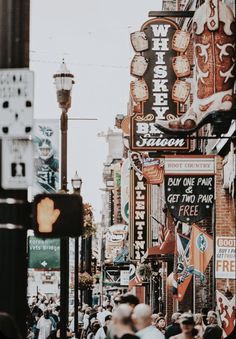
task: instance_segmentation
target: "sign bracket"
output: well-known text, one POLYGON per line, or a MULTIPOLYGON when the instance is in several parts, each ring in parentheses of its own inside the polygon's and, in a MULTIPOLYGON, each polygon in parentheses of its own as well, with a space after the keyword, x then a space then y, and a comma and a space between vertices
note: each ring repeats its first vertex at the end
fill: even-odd
POLYGON ((195 12, 196 11, 150 11, 148 15, 150 17, 156 17, 163 18, 167 17, 176 18, 192 18, 195 12))

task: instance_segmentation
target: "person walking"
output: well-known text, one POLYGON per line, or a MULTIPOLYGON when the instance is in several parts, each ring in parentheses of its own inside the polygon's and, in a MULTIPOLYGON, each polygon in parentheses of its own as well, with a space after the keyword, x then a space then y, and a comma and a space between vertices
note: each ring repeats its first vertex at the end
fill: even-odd
POLYGON ((37 329, 37 333, 36 338, 39 339, 47 339, 55 328, 54 329, 53 324, 50 318, 50 315, 48 310, 45 310, 42 317, 38 320, 36 328, 37 329))
POLYGON ((176 335, 181 333, 181 330, 179 320, 181 316, 181 314, 180 312, 176 312, 172 314, 171 320, 171 324, 168 326, 167 327, 165 333, 165 338, 168 339, 172 336, 176 335))
POLYGON ((222 339, 223 330, 222 329, 218 324, 217 321, 217 313, 213 311, 209 311, 207 315, 207 318, 208 324, 205 329, 203 337, 203 339, 222 339))
POLYGON ((152 325, 152 312, 150 306, 145 304, 138 304, 134 309, 132 317, 135 326, 138 332, 135 334, 141 339, 164 339, 164 335, 156 327, 152 325))
POLYGON ((197 338, 197 333, 198 333, 197 329, 194 328, 195 324, 193 315, 189 313, 185 313, 181 315, 180 319, 180 323, 181 333, 174 336, 170 337, 170 339, 193 339, 197 338))
POLYGON ((194 315, 195 325, 195 329, 199 330, 198 331, 198 339, 202 339, 203 337, 204 332, 205 328, 204 321, 203 323, 203 318, 201 313, 197 313, 194 315))
POLYGON ((122 304, 114 311, 113 315, 110 334, 112 334, 112 337, 116 337, 119 339, 140 339, 135 334, 133 330, 132 313, 133 310, 132 307, 126 304, 122 304))
POLYGON ((106 339, 108 331, 108 329, 110 325, 112 318, 112 316, 111 315, 107 315, 105 318, 105 325, 99 328, 97 332, 96 331, 95 339, 106 339))

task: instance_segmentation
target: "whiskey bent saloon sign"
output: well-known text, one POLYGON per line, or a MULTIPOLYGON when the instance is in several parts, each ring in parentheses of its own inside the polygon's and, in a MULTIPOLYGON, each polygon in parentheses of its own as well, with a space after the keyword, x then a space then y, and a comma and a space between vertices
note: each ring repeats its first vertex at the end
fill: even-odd
POLYGON ((189 33, 181 31, 176 23, 167 18, 158 18, 147 21, 142 27, 140 32, 135 32, 131 34, 131 42, 136 53, 131 63, 131 74, 137 79, 131 82, 131 94, 134 101, 140 108, 140 112, 131 116, 131 149, 147 151, 150 150, 185 150, 189 148, 188 140, 184 137, 171 137, 166 136, 155 126, 155 122, 159 119, 168 120, 176 119, 180 114, 180 104, 186 101, 190 92, 190 85, 182 80, 190 75, 190 65, 187 56, 183 53, 187 50, 190 38, 189 33))

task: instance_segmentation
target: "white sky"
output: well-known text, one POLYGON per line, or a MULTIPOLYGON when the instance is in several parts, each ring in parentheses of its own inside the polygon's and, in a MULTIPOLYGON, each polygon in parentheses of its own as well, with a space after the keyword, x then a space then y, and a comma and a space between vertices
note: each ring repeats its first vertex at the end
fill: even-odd
POLYGON ((73 88, 72 95, 72 106, 69 112, 69 117, 88 118, 98 118, 98 121, 70 121, 69 126, 68 163, 68 182, 77 169, 83 180, 82 194, 85 202, 89 202, 93 205, 96 220, 100 222, 100 212, 102 205, 100 188, 103 187, 102 176, 103 163, 105 162, 107 154, 107 145, 104 138, 98 137, 98 133, 114 126, 115 114, 125 114, 129 95, 129 85, 131 78, 129 74, 129 66, 134 53, 129 40, 129 34, 135 30, 139 30, 143 22, 147 20, 149 10, 161 10, 162 0, 49 0, 31 0, 31 38, 30 48, 31 68, 35 73, 35 118, 59 118, 60 112, 56 100, 56 96, 52 76, 58 70, 63 56, 70 71, 74 74, 76 83, 73 88))

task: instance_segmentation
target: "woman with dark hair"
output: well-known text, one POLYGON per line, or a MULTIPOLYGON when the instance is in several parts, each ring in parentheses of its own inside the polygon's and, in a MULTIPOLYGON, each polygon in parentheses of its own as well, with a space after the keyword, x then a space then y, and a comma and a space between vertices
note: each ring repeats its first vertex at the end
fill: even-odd
POLYGON ((155 324, 156 328, 162 332, 164 334, 165 334, 166 326, 166 322, 164 316, 160 316, 160 317, 156 319, 156 323, 155 324))
POLYGON ((18 328, 12 316, 7 313, 3 312, 0 312, 0 338, 3 339, 22 339, 22 337, 18 328))

